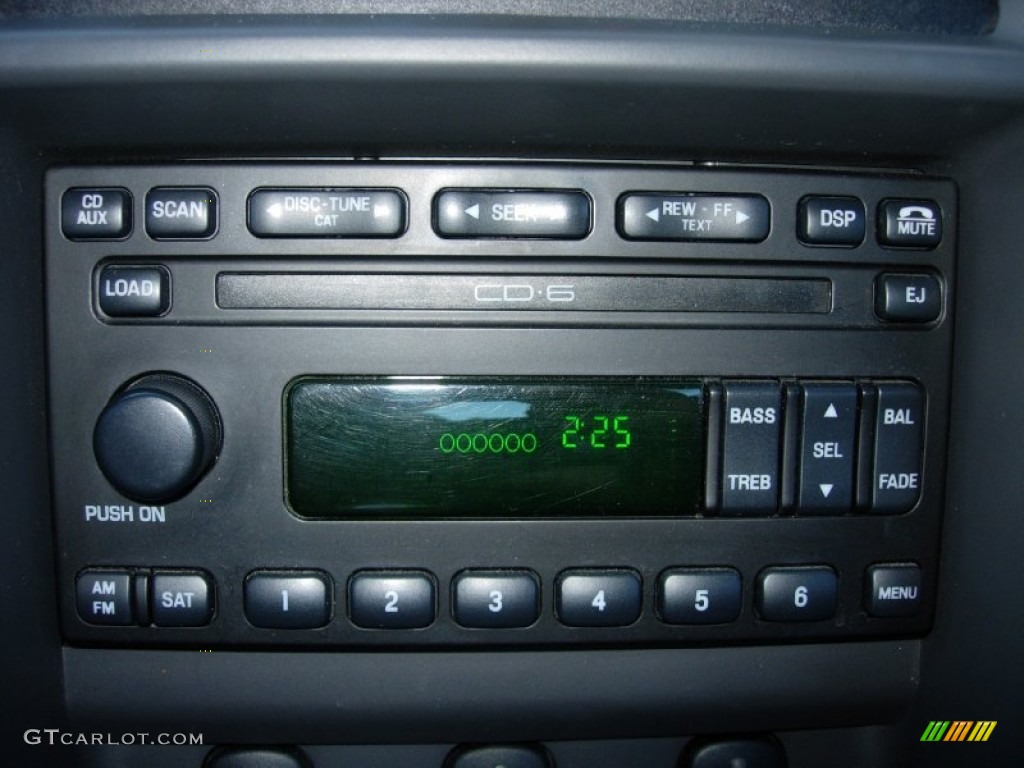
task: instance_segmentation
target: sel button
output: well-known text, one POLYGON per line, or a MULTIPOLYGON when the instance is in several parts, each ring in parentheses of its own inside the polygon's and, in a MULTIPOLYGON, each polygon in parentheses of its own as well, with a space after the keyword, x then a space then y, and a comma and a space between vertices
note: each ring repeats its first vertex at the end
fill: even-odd
POLYGON ((853 478, 857 392, 853 384, 822 384, 803 384, 802 442, 798 505, 800 513, 841 513, 851 510, 853 501, 853 478))
POLYGON ((169 293, 170 277, 166 269, 160 266, 109 266, 102 269, 100 276, 98 290, 98 308, 106 315, 112 317, 157 317, 166 313, 170 305, 170 297, 169 293))

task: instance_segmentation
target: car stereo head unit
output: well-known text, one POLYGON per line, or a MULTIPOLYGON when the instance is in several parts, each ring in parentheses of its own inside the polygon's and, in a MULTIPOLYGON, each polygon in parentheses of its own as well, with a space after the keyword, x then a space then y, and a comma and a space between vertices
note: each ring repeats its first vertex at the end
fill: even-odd
POLYGON ((330 164, 218 163, 56 168, 47 173, 45 198, 51 441, 63 632, 69 644, 198 648, 543 647, 776 643, 924 634, 934 611, 945 460, 957 213, 954 184, 913 175, 635 165, 339 162, 330 164))

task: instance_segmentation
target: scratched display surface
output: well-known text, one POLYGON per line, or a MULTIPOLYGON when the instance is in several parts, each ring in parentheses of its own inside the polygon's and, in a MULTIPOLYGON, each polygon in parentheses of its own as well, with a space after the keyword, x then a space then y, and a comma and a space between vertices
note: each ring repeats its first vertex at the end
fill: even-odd
POLYGON ((701 499, 704 439, 702 389, 696 380, 507 379, 467 380, 414 378, 368 379, 308 377, 294 381, 285 392, 286 496, 290 508, 299 517, 336 519, 385 518, 483 518, 631 516, 693 516, 701 499))

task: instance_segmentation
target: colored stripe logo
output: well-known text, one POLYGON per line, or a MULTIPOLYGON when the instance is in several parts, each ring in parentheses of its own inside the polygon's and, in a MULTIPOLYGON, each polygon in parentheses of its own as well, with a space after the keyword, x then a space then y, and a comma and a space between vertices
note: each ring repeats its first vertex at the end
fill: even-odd
POLYGON ((966 741, 977 742, 988 741, 998 721, 930 721, 920 738, 921 742, 962 742, 966 741))

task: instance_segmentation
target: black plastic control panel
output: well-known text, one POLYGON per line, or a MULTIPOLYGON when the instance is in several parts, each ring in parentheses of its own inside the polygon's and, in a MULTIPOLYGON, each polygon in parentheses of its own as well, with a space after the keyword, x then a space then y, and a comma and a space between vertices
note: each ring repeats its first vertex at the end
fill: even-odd
MULTIPOLYGON (((541 647, 766 643, 924 634, 930 626, 936 593, 947 423, 957 212, 956 188, 947 180, 891 175, 615 165, 355 162, 327 164, 194 164, 54 168, 46 177, 46 257, 54 514, 61 553, 62 629, 70 644, 198 647, 541 647), (703 454, 698 508, 676 517, 614 512, 569 518, 492 513, 483 473, 479 509, 462 519, 396 513, 303 521, 286 504, 285 410, 289 383, 306 376, 480 380, 687 380, 700 386, 703 454)), ((600 495, 602 480, 578 477, 572 486, 600 495)), ((371 436, 378 451, 390 445, 384 433, 371 436)))

